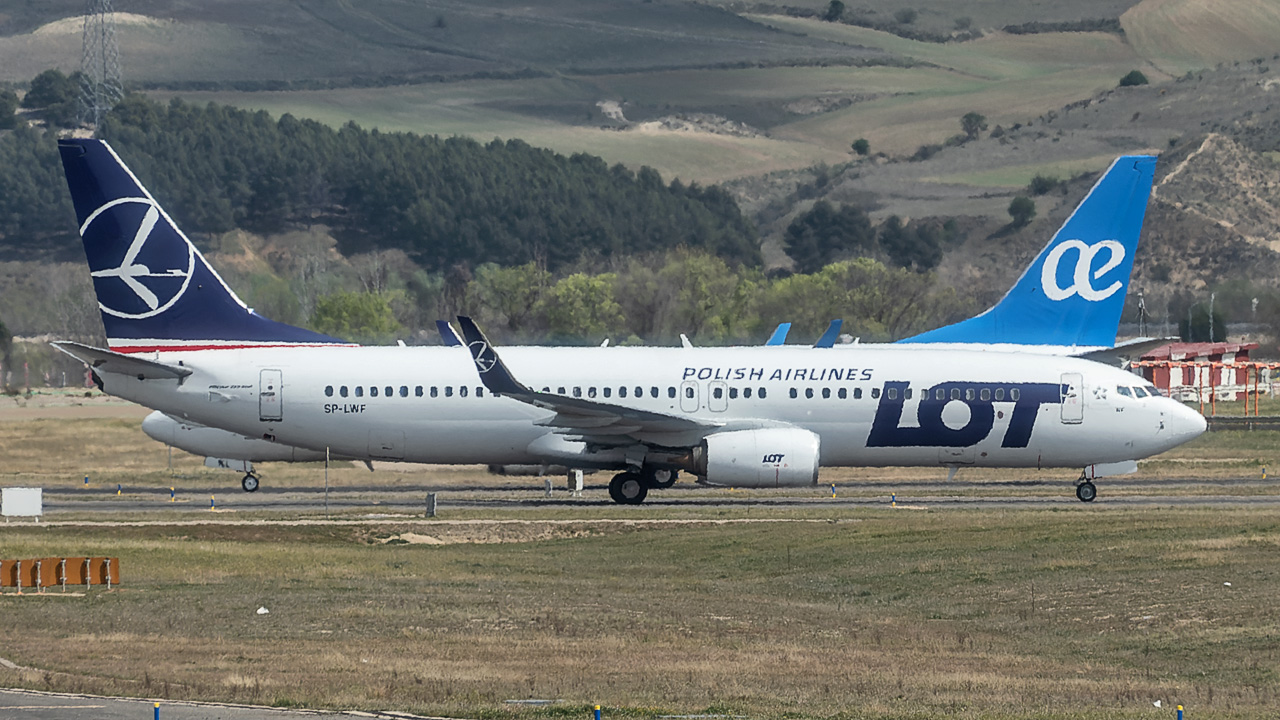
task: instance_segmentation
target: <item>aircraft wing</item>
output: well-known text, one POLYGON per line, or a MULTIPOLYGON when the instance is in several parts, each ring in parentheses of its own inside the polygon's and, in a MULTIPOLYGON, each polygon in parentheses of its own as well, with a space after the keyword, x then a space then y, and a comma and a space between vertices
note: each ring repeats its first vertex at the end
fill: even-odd
POLYGON ((153 361, 125 354, 68 341, 56 341, 51 343, 55 348, 97 370, 136 377, 140 379, 176 379, 180 380, 193 373, 190 368, 153 361))
POLYGON ((513 376, 482 332, 469 317, 458 316, 463 336, 484 385, 493 394, 507 397, 555 412, 554 416, 540 424, 554 428, 558 433, 601 445, 627 445, 639 442, 649 444, 685 444, 684 438, 697 438, 724 429, 724 424, 584 399, 538 391, 524 385, 513 376))

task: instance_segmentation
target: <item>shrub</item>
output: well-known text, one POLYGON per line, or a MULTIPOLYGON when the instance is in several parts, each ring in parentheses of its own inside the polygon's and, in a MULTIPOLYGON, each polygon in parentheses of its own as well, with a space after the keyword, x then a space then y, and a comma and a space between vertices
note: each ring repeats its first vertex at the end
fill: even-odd
POLYGON ((1149 84, 1149 82, 1145 75, 1136 69, 1131 71, 1122 78, 1119 83, 1119 87, 1129 87, 1149 84))

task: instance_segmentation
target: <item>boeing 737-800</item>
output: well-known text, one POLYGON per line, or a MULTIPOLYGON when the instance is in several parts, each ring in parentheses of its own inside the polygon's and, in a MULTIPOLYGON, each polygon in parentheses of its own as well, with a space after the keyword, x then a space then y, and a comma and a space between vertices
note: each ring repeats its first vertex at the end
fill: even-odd
MULTIPOLYGON (((1113 359, 1168 340, 1138 339, 1113 348, 1154 173, 1155 157, 1131 156, 1116 159, 1001 301, 975 318, 899 341, 899 345, 923 349, 1000 350, 1113 359)), ((206 465, 243 471, 242 487, 252 492, 258 485, 254 462, 316 460, 324 454, 173 418, 157 411, 143 421, 143 430, 154 439, 206 457, 206 465)), ((835 345, 842 321, 834 320, 813 348, 830 348, 835 345)), ((461 340, 447 322, 437 322, 444 345, 462 345, 461 340)), ((782 323, 765 345, 783 345, 791 323, 782 323)), ((546 472, 561 466, 544 464, 521 467, 526 471, 546 472)), ((836 346, 865 352, 868 346, 855 344, 836 346)), ((490 468, 510 467, 490 463, 490 468)))
POLYGON ((1076 494, 1083 500, 1094 499, 1093 477, 1131 469, 1137 460, 1174 447, 1204 432, 1204 418, 1123 370, 1077 358, 968 350, 948 351, 888 345, 836 353, 808 348, 564 348, 510 347, 497 352, 469 319, 459 317, 467 347, 363 347, 259 317, 238 299, 109 146, 98 140, 63 140, 60 149, 110 349, 59 341, 58 348, 90 364, 101 389, 183 420, 275 444, 352 458, 437 463, 551 464, 618 471, 609 486, 615 502, 636 504, 682 469, 711 484, 745 487, 814 485, 820 466, 1071 467, 1084 469, 1076 494))

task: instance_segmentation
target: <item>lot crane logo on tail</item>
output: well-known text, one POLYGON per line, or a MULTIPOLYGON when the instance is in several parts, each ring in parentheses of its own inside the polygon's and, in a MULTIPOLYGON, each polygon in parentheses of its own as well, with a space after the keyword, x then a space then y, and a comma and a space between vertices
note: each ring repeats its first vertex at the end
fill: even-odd
POLYGON ((109 251, 89 258, 101 310, 116 317, 131 319, 142 319, 159 314, 170 308, 182 297, 190 283, 195 264, 195 253, 190 243, 148 242, 162 218, 160 212, 153 199, 138 197, 126 197, 109 201, 91 213, 80 229, 82 235, 93 247, 110 248, 118 247, 106 242, 95 242, 97 234, 115 235, 125 228, 136 228, 122 258, 112 258, 109 251), (120 292, 115 283, 122 283, 132 294, 120 292), (102 303, 101 298, 110 298, 115 307, 102 303))

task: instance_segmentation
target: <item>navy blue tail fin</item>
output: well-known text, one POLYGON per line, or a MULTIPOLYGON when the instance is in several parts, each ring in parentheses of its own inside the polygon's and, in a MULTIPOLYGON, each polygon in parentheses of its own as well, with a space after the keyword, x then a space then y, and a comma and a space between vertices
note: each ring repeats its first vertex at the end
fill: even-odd
POLYGON ((970 343, 1110 347, 1114 345, 1152 183, 1156 158, 1149 156, 1125 156, 1117 159, 1031 264, 1011 290, 994 307, 970 319, 899 341, 905 343, 970 343))
POLYGON ((59 149, 110 348, 122 352, 304 344, 343 343, 337 339, 263 318, 246 306, 223 281, 105 141, 93 139, 60 139, 59 149))

